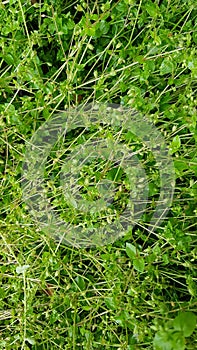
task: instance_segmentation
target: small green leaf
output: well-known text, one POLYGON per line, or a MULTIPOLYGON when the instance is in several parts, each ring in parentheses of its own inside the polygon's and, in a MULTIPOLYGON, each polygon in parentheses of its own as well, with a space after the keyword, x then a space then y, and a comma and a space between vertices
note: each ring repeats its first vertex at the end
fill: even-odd
POLYGON ((160 74, 163 75, 171 73, 173 73, 173 72, 175 68, 175 66, 173 62, 167 58, 165 58, 162 63, 160 67, 160 74))
POLYGON ((133 262, 133 267, 139 272, 143 272, 144 270, 145 265, 144 260, 143 258, 136 258, 138 259, 134 259, 133 262))
POLYGON ((26 272, 26 270, 31 266, 29 265, 25 265, 21 266, 17 266, 16 269, 16 273, 18 274, 22 274, 26 272))
POLYGON ((130 243, 126 243, 126 252, 129 258, 132 260, 134 259, 137 253, 137 250, 136 250, 135 246, 130 243))
POLYGON ((156 350, 185 350, 185 339, 181 333, 179 332, 174 333, 172 330, 166 331, 162 330, 162 331, 157 332, 154 338, 153 343, 153 349, 156 350))
POLYGON ((84 29, 87 36, 95 36, 96 30, 96 28, 92 25, 90 24, 86 26, 85 29, 84 29))
POLYGON ((84 279, 80 276, 77 276, 75 280, 77 284, 81 291, 85 290, 85 286, 86 287, 84 279))
POLYGON ((181 141, 179 135, 176 135, 173 139, 170 145, 170 154, 172 154, 176 152, 177 152, 181 145, 181 141))
POLYGON ((108 308, 112 310, 115 310, 117 307, 114 297, 109 297, 105 299, 105 303, 108 308))
POLYGON ((177 159, 175 159, 174 162, 175 169, 179 170, 180 172, 184 172, 183 171, 188 169, 188 164, 187 160, 179 158, 177 159))
POLYGON ((13 56, 10 54, 6 54, 8 55, 4 55, 4 59, 7 64, 10 65, 14 65, 15 62, 13 56))
POLYGON ((158 8, 156 4, 151 1, 150 1, 146 3, 145 6, 146 10, 151 17, 156 18, 158 13, 158 8))
POLYGON ((107 33, 109 29, 109 25, 106 21, 102 20, 101 20, 99 24, 99 30, 102 35, 108 34, 107 33))
POLYGON ((173 139, 172 144, 173 142, 173 146, 177 148, 177 149, 180 148, 181 143, 180 138, 177 134, 173 139))
POLYGON ((173 324, 174 329, 181 331, 185 337, 190 337, 193 332, 196 326, 197 320, 197 318, 195 314, 191 312, 182 312, 174 319, 173 324))
POLYGON ((25 339, 29 344, 34 345, 36 344, 36 341, 32 338, 29 337, 25 339))
POLYGON ((120 180, 123 173, 123 172, 122 168, 118 167, 116 167, 112 168, 112 169, 108 171, 106 178, 112 181, 118 182, 120 180))
POLYGON ((83 12, 84 11, 81 5, 79 3, 76 7, 76 10, 79 12, 83 12))
POLYGON ((170 340, 169 339, 168 333, 164 332, 166 331, 161 331, 156 333, 153 342, 153 346, 154 350, 172 350, 172 345, 170 340))

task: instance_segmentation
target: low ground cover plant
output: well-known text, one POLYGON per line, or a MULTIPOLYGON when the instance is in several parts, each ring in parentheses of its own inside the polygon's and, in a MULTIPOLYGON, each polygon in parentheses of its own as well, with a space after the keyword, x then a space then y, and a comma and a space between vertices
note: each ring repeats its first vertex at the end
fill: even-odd
POLYGON ((0 257, 0 348, 8 350, 19 349, 43 350, 48 349, 116 349, 193 350, 197 348, 196 312, 197 304, 197 238, 196 231, 197 165, 196 99, 197 85, 197 10, 195 0, 153 0, 87 1, 9 1, 3 0, 0 5, 1 44, 0 59, 0 214, 1 244, 0 257), (36 131, 56 114, 95 102, 101 104, 115 104, 145 116, 165 139, 169 155, 173 161, 175 174, 175 184, 172 204, 165 220, 158 224, 154 233, 146 230, 154 212, 161 188, 158 168, 154 156, 139 137, 118 125, 113 128, 101 121, 88 129, 79 126, 57 141, 49 154, 45 165, 44 182, 48 198, 62 220, 99 228, 111 223, 123 213, 129 202, 129 193, 133 189, 124 168, 112 162, 105 162, 102 157, 90 161, 82 167, 77 184, 80 188, 81 200, 92 202, 101 200, 97 185, 99 181, 104 181, 103 190, 109 183, 114 182, 115 194, 109 201, 107 208, 97 214, 92 204, 82 215, 75 196, 65 197, 65 193, 61 191, 60 172, 66 158, 76 147, 80 148, 94 136, 119 143, 135 152, 145 174, 148 191, 147 205, 137 223, 117 240, 103 246, 78 247, 65 244, 61 240, 46 233, 33 218, 24 199, 21 177, 27 147, 36 131))

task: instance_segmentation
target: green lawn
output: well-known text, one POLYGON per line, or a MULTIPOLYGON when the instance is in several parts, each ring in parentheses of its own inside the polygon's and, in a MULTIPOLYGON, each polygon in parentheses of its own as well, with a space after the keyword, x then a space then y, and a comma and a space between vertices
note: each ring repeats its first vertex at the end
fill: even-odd
POLYGON ((125 350, 151 349, 156 350, 197 350, 197 227, 196 223, 197 209, 197 109, 197 6, 195 0, 160 0, 80 1, 2 0, 0 7, 0 175, 0 350, 45 350, 49 349, 98 350, 110 349, 125 350), (118 222, 124 214, 127 222, 124 231, 118 222), (35 185, 37 177, 42 180, 43 194, 35 185), (98 114, 88 109, 86 105, 100 106, 98 114), (133 216, 125 214, 127 207, 138 212, 133 216), (48 203, 56 217, 47 217, 48 203), (105 229, 114 227, 114 231, 106 237, 105 229), (74 187, 67 188, 69 181, 74 181, 74 187), (105 110, 108 104, 119 107, 105 110), (129 164, 130 153, 136 155, 129 164), (159 220, 153 219, 156 211, 159 220), (162 211, 169 208, 162 218, 162 211), (51 149, 45 150, 51 141, 51 149), (25 172, 27 162, 28 176, 25 172))

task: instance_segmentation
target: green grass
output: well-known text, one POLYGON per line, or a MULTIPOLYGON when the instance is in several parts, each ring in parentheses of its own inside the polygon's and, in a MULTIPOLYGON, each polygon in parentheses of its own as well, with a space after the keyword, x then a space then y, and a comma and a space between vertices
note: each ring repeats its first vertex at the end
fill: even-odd
POLYGON ((197 348, 196 310, 197 306, 197 236, 196 232, 197 164, 196 100, 197 84, 197 8, 194 0, 135 1, 131 0, 93 2, 75 1, 1 1, 0 8, 1 41, 0 62, 0 199, 0 246, 0 349, 31 349, 35 350, 56 349, 116 349, 193 350, 197 348), (114 181, 116 188, 116 197, 113 205, 98 215, 89 212, 81 214, 68 205, 61 190, 59 174, 65 159, 65 152, 86 143, 92 136, 121 142, 135 152, 146 173, 149 188, 148 206, 135 226, 114 242, 102 246, 77 248, 63 243, 45 232, 32 217, 24 200, 21 180, 26 148, 31 138, 39 128, 56 114, 91 102, 104 103, 113 103, 136 110, 154 125, 163 136, 174 163, 176 182, 172 205, 164 221, 160 223, 154 233, 147 231, 147 227, 154 212, 159 194, 159 175, 153 155, 138 135, 130 134, 120 125, 114 129, 101 122, 87 130, 83 128, 73 130, 55 144, 47 159, 44 176, 47 195, 62 219, 79 224, 100 226, 111 222, 110 216, 119 215, 128 203, 127 193, 131 188, 123 168, 116 168, 109 162, 103 164, 102 158, 83 167, 78 185, 82 186, 81 195, 84 200, 94 201, 99 199, 96 183, 102 179, 114 181))

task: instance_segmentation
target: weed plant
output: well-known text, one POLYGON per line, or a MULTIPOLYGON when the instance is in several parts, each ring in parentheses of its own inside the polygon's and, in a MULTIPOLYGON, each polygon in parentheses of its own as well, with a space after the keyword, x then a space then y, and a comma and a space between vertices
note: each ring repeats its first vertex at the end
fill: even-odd
POLYGON ((197 170, 196 132, 197 54, 197 9, 195 0, 159 0, 79 1, 3 0, 0 4, 1 45, 0 58, 0 198, 0 230, 0 269, 0 349, 10 350, 85 349, 117 349, 192 350, 197 349, 196 313, 197 305, 197 230, 196 226, 197 170), (56 143, 47 159, 44 178, 48 198, 61 218, 77 224, 94 222, 98 227, 112 221, 114 215, 120 215, 128 203, 128 194, 131 188, 123 168, 104 162, 101 158, 84 165, 78 180, 82 198, 89 201, 99 200, 99 194, 95 185, 106 174, 105 179, 114 181, 115 195, 107 210, 98 214, 88 211, 85 216, 78 212, 73 201, 71 208, 60 190, 59 172, 68 154, 62 151, 79 147, 96 133, 102 139, 118 140, 132 149, 145 169, 149 188, 148 206, 135 226, 114 242, 100 247, 77 248, 63 243, 46 234, 33 219, 23 198, 21 176, 27 144, 40 126, 58 113, 92 102, 117 104, 136 111, 148 119, 164 137, 174 164, 176 182, 172 205, 165 220, 158 224, 155 232, 147 232, 147 225, 154 210, 159 192, 159 173, 153 156, 138 137, 120 127, 114 130, 100 122, 97 128, 71 130, 64 139, 56 143))

